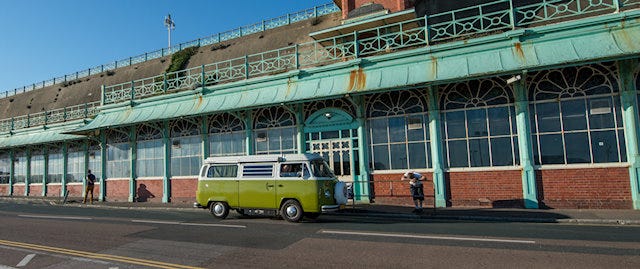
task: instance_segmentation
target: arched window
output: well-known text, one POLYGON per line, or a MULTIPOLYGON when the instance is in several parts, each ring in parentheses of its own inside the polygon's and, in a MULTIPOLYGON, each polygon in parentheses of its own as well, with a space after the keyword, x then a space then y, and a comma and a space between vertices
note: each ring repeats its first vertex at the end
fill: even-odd
POLYGON ((443 86, 440 105, 442 109, 443 132, 445 139, 444 150, 448 166, 453 168, 460 167, 477 167, 510 166, 517 165, 519 159, 518 154, 517 135, 515 121, 515 114, 512 91, 504 80, 497 78, 493 79, 474 80, 443 86))
POLYGON ((13 162, 14 170, 14 178, 13 183, 25 183, 27 172, 27 150, 23 148, 19 148, 21 149, 16 149, 14 152, 14 158, 13 162))
MULTIPOLYGON (((89 168, 95 176, 97 181, 103 180, 102 164, 102 160, 101 147, 99 142, 94 140, 89 140, 88 154, 89 156, 89 162, 88 166, 89 168)), ((88 171, 83 171, 83 178, 88 171)))
POLYGON ((426 101, 420 89, 410 91, 397 91, 375 94, 366 98, 368 131, 370 139, 371 153, 371 161, 374 170, 390 170, 411 168, 415 169, 431 167, 430 154, 430 148, 427 107, 426 101))
POLYGON ((83 181, 84 176, 87 171, 84 171, 85 167, 85 153, 83 149, 83 143, 79 141, 75 142, 69 143, 67 151, 67 174, 66 179, 68 183, 78 183, 83 181))
POLYGON ((131 174, 130 153, 130 139, 127 130, 122 129, 106 129, 107 145, 107 178, 129 178, 131 174))
POLYGON ((244 155, 246 151, 245 146, 245 130, 243 121, 237 117, 229 113, 224 113, 213 115, 209 118, 209 130, 210 156, 244 155))
POLYGON ((29 183, 32 184, 42 183, 44 176, 44 168, 45 164, 44 151, 42 146, 36 148, 31 148, 31 153, 30 160, 31 158, 30 167, 30 174, 29 183))
POLYGON ((162 177, 164 174, 164 147, 162 131, 162 123, 149 123, 138 126, 137 133, 137 145, 136 149, 137 153, 136 166, 136 177, 162 177))
POLYGON ((254 137, 256 154, 276 154, 295 153, 297 150, 297 142, 296 144, 297 131, 295 125, 295 117, 291 112, 282 107, 272 107, 260 109, 255 113, 255 128, 254 137))
POLYGON ((47 167, 48 167, 47 174, 48 172, 47 179, 47 183, 61 183, 63 175, 64 158, 61 144, 57 144, 49 146, 48 151, 48 158, 47 167))
POLYGON ((620 111, 620 101, 614 64, 591 65, 544 71, 532 75, 529 79, 529 90, 531 105, 532 134, 534 157, 536 164, 564 164, 626 162, 626 157, 622 119, 620 111))
POLYGON ((171 176, 197 176, 202 161, 200 128, 196 119, 182 119, 171 122, 171 176))
POLYGON ((11 162, 10 155, 8 151, 0 151, 0 184, 8 184, 10 179, 10 174, 11 162))

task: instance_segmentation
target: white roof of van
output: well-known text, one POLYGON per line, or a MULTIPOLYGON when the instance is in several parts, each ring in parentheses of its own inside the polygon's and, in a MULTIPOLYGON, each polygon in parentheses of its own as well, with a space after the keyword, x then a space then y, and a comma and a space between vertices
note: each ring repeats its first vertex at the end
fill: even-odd
POLYGON ((307 161, 321 159, 323 158, 317 153, 306 153, 304 154, 294 154, 272 155, 260 155, 238 156, 208 157, 210 158, 205 159, 204 163, 236 163, 259 162, 278 162, 301 161, 307 161))

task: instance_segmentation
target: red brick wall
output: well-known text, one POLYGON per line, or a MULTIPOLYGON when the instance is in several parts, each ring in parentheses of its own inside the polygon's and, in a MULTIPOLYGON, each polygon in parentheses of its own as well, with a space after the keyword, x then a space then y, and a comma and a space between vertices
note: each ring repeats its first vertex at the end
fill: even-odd
POLYGON ((136 180, 136 202, 162 202, 163 192, 163 179, 146 179, 144 180, 136 180))
MULTIPOLYGON (((375 203, 397 205, 414 206, 413 201, 410 194, 408 181, 402 181, 401 178, 403 174, 377 174, 372 176, 374 182, 373 187, 373 191, 375 195, 374 199, 375 203)), ((432 178, 432 173, 419 172, 424 176, 430 180, 430 181, 424 183, 425 202, 424 206, 427 207, 433 206, 434 202, 432 178)))
POLYGON ((39 184, 30 184, 29 187, 29 191, 28 196, 37 197, 42 197, 42 185, 41 183, 39 184))
POLYGON ((55 184, 57 185, 47 185, 47 192, 46 196, 49 197, 61 197, 61 185, 59 184, 55 184))
POLYGON ((362 6, 363 4, 368 3, 374 3, 383 5, 387 9, 393 12, 401 11, 413 7, 407 0, 341 0, 342 4, 342 9, 343 19, 347 18, 347 14, 351 11, 362 6))
POLYGON ((614 209, 633 209, 628 169, 624 167, 619 168, 600 168, 578 169, 547 170, 537 171, 537 184, 540 204, 552 208, 591 208, 614 209))
POLYGON ((13 196, 24 196, 25 186, 23 185, 14 185, 13 188, 13 196))
MULTIPOLYGON (((83 185, 81 184, 77 184, 69 185, 68 183, 67 187, 68 197, 82 197, 84 192, 83 185)), ((97 197, 99 193, 99 186, 97 183, 94 187, 94 197, 98 198, 97 197)))
POLYGON ((178 179, 171 179, 171 202, 176 203, 191 203, 195 202, 195 195, 197 187, 197 178, 187 179, 182 178, 178 179))
POLYGON ((129 179, 116 179, 118 180, 110 179, 106 179, 106 190, 105 199, 108 201, 128 201, 129 193, 129 179))
POLYGON ((7 185, 0 185, 0 196, 6 196, 10 195, 9 190, 10 192, 10 185, 6 184, 7 185))
POLYGON ((492 207, 519 207, 523 206, 522 179, 520 170, 508 170, 506 171, 486 171, 464 172, 452 172, 448 173, 448 180, 447 189, 449 193, 446 198, 450 200, 451 206, 469 206, 492 207))

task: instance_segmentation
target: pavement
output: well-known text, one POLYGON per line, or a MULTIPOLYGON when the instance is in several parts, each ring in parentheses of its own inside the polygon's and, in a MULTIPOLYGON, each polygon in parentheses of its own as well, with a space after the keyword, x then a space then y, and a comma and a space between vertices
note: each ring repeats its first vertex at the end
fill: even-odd
MULTIPOLYGON (((609 225, 640 225, 640 210, 600 209, 533 209, 511 208, 460 208, 456 207, 440 208, 426 208, 420 213, 413 213, 413 207, 373 203, 367 204, 349 203, 342 211, 326 213, 330 215, 360 217, 388 219, 469 221, 504 222, 558 223, 609 225)), ((127 202, 102 202, 96 201, 91 205, 81 204, 81 198, 68 198, 65 204, 60 197, 24 197, 0 196, 0 202, 40 204, 56 206, 71 206, 141 210, 177 210, 204 211, 204 209, 196 208, 190 203, 127 202)))

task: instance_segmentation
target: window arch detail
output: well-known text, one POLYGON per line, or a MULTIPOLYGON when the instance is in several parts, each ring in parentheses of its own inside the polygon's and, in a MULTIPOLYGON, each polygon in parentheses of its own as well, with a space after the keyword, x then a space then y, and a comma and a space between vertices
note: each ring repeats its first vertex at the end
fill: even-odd
POLYGON ((399 115, 415 113, 421 113, 427 111, 426 99, 420 90, 408 90, 406 91, 397 91, 375 94, 366 98, 367 116, 370 117, 379 117, 399 115))

